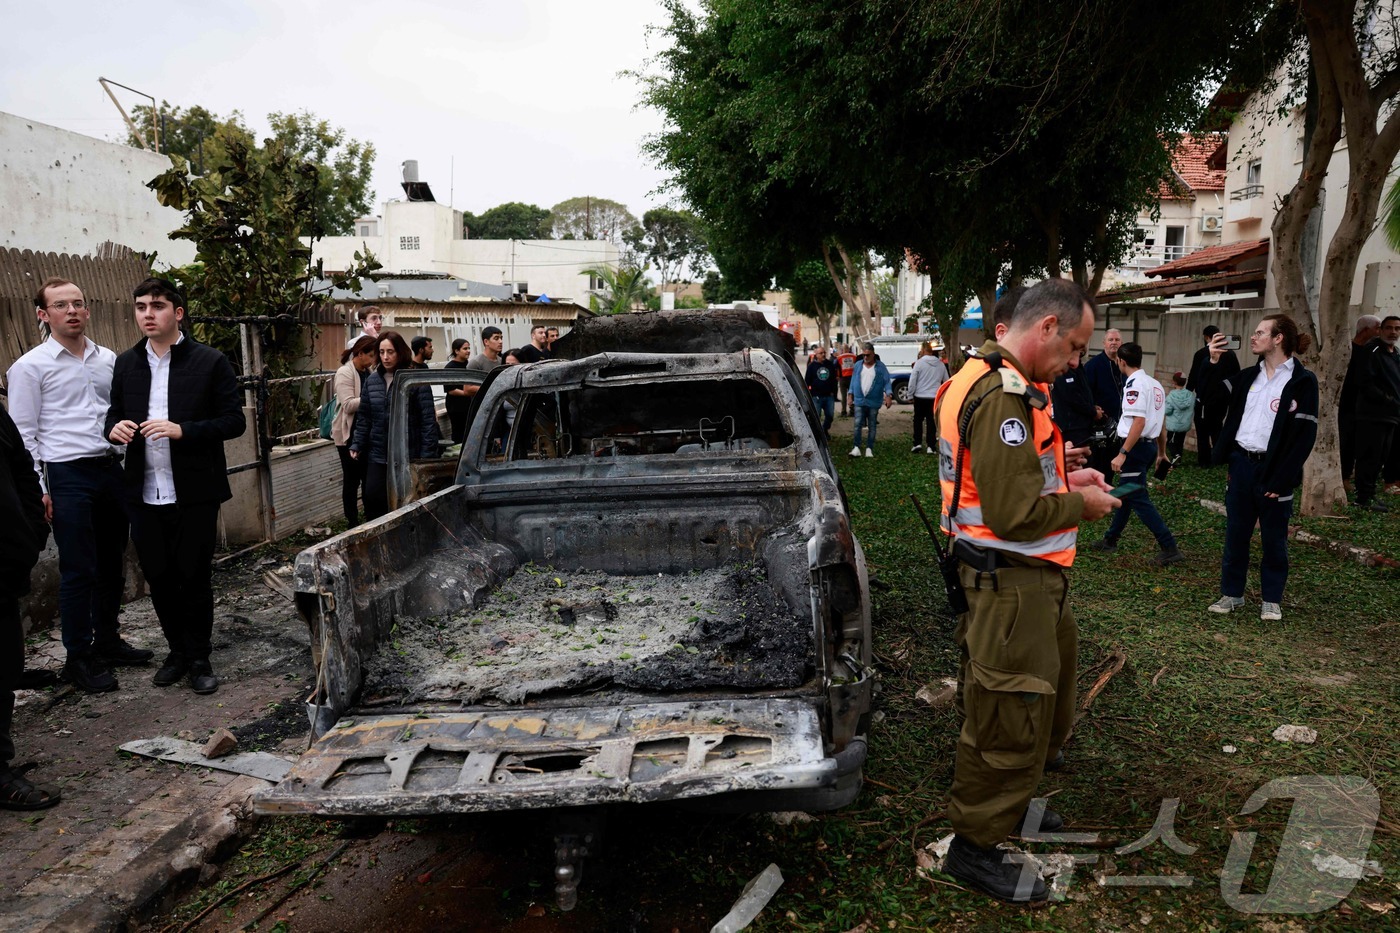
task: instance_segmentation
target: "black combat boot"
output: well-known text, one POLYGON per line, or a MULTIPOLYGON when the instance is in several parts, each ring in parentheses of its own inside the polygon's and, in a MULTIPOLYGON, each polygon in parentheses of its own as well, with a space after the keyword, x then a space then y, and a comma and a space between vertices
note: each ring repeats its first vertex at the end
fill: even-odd
POLYGON ((1059 814, 1033 801, 1016 825, 1010 835, 1014 837, 1035 840, 1046 835, 1060 832, 1064 827, 1064 820, 1059 814), (1039 810, 1039 820, 1032 819, 1032 814, 1039 810))
POLYGON ((188 675, 189 685, 195 694, 211 694, 217 691, 219 684, 218 680, 212 670, 211 662, 207 659, 198 659, 190 662, 188 675))
POLYGON ((1010 859, 1008 853, 996 848, 982 849, 955 834, 944 863, 944 873, 989 896, 1015 904, 1031 904, 1047 901, 1048 890, 1044 882, 1033 869, 1010 859))
POLYGON ((189 670, 189 661, 182 654, 172 651, 166 658, 154 676, 152 682, 156 687, 166 687, 176 684, 185 677, 189 670))
POLYGON ((94 652, 104 663, 110 666, 129 666, 144 665, 153 659, 154 654, 152 650, 134 647, 118 636, 111 641, 99 641, 94 646, 94 652))
POLYGON ((62 674, 63 678, 79 690, 89 693, 111 692, 118 689, 118 683, 115 677, 105 664, 90 651, 69 653, 62 674))

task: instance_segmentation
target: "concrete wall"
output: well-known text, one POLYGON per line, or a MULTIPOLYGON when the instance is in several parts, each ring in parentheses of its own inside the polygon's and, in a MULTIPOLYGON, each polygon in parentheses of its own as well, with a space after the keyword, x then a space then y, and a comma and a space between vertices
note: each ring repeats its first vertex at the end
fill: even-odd
POLYGON ((168 234, 180 226, 184 216, 174 209, 162 207, 145 184, 170 166, 167 156, 96 139, 6 113, 0 113, 0 203, 4 209, 0 224, 0 246, 86 256, 108 240, 143 252, 158 252, 161 263, 182 264, 194 259, 193 243, 169 240, 168 234))

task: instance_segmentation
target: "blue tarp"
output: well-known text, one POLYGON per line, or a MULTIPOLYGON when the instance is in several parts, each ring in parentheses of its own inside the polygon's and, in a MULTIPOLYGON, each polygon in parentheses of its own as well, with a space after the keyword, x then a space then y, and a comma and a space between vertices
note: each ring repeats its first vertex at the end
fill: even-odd
POLYGON ((547 294, 542 294, 536 299, 536 303, 552 303, 550 299, 547 294))

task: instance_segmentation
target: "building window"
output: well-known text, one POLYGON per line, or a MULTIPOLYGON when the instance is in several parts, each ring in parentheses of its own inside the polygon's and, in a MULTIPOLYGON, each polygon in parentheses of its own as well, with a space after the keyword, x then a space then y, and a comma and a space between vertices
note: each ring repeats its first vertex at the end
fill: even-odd
POLYGON ((1247 166, 1245 182, 1247 186, 1262 185, 1262 160, 1256 159, 1250 161, 1247 166))
POLYGON ((420 247, 420 238, 417 236, 401 236, 399 239, 399 248, 402 250, 418 250, 420 247))
POLYGON ((1185 228, 1181 226, 1167 226, 1165 233, 1165 243, 1164 260, 1168 262, 1181 258, 1186 255, 1185 240, 1185 228))
POLYGON ((604 287, 604 280, 599 276, 590 274, 589 279, 589 291, 601 291, 604 287))
POLYGON ((359 228, 359 235, 363 237, 367 237, 371 235, 369 225, 361 225, 359 228))

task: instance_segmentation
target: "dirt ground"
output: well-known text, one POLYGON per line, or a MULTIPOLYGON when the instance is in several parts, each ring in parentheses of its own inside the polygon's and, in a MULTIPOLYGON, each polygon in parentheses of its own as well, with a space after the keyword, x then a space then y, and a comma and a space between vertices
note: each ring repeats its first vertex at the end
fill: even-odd
MULTIPOLYGON (((239 751, 303 746, 308 729, 301 701, 311 690, 312 676, 307 631, 291 604, 262 583, 263 573, 282 564, 282 557, 266 557, 215 569, 216 601, 212 663, 222 685, 216 694, 198 697, 184 685, 157 689, 150 680, 166 650, 148 597, 126 605, 122 614, 122 635, 131 643, 156 650, 156 660, 145 667, 117 668, 120 689, 99 696, 78 693, 68 686, 18 693, 15 721, 16 764, 33 763, 30 780, 60 788, 64 800, 56 807, 30 814, 0 813, 0 904, 21 895, 21 901, 35 893, 32 885, 68 873, 68 885, 101 874, 103 866, 93 864, 93 841, 115 833, 117 838, 98 846, 107 862, 136 858, 156 843, 167 820, 192 816, 238 776, 129 756, 117 747, 133 739, 172 736, 202 743, 216 728, 227 727, 240 738, 239 751)), ((56 631, 33 634, 27 647, 27 667, 59 670, 65 656, 56 631)))

